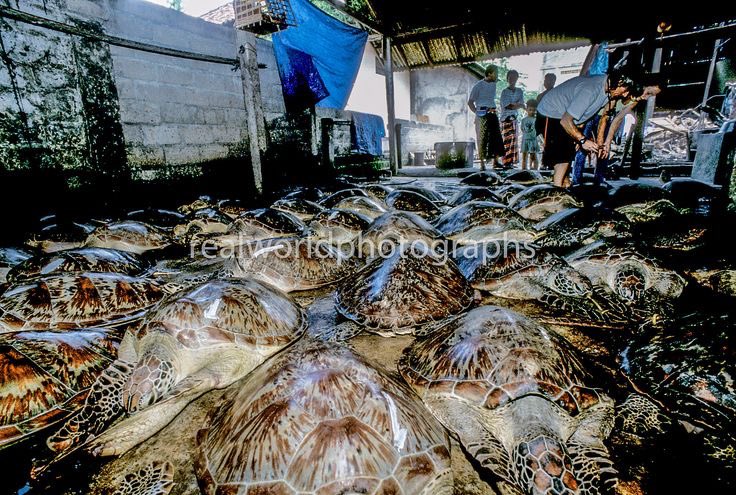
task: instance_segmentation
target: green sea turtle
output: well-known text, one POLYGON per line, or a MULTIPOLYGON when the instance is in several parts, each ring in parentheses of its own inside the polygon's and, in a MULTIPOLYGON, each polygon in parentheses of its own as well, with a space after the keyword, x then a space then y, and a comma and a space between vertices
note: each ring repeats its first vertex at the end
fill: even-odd
POLYGON ((716 269, 704 269, 694 270, 687 272, 688 276, 694 279, 696 283, 717 293, 727 296, 736 297, 736 271, 732 268, 720 268, 716 269))
POLYGON ((669 199, 660 199, 655 201, 643 203, 636 203, 617 207, 616 211, 626 216, 629 221, 634 224, 645 224, 663 218, 667 218, 674 219, 680 215, 680 211, 669 199))
POLYGON ((281 199, 274 202, 271 206, 273 209, 292 214, 303 221, 307 221, 325 209, 318 204, 311 201, 300 199, 281 199))
POLYGON ((453 261, 430 251, 423 251, 412 246, 399 246, 390 252, 376 258, 355 274, 348 277, 341 283, 335 294, 336 307, 340 314, 348 320, 336 333, 338 340, 348 338, 364 328, 371 332, 384 336, 391 336, 430 331, 433 324, 468 308, 473 302, 473 292, 453 261))
POLYGON ((493 188, 493 192, 500 198, 502 202, 508 204, 509 202, 514 196, 527 189, 527 186, 515 183, 508 183, 494 189, 493 188))
POLYGON ((97 228, 89 234, 85 243, 86 247, 98 247, 122 250, 140 254, 150 250, 162 249, 171 245, 172 239, 166 232, 156 227, 141 222, 131 221, 121 221, 107 224, 97 228))
POLYGON ((27 250, 11 247, 0 247, 0 284, 6 283, 7 275, 14 267, 28 259, 33 257, 33 253, 27 250))
POLYGON ((397 211, 387 213, 377 218, 361 233, 357 249, 360 256, 368 262, 399 245, 408 246, 413 244, 417 246, 426 246, 437 254, 448 252, 448 246, 441 232, 420 216, 409 212, 397 211))
POLYGON ((660 262, 642 254, 630 246, 612 245, 599 240, 568 255, 564 258, 570 265, 590 279, 593 284, 605 285, 625 301, 636 303, 648 298, 663 301, 673 301, 681 295, 686 285, 684 278, 675 271, 662 266, 660 262))
POLYGON ((215 208, 208 207, 198 209, 189 213, 184 221, 174 227, 173 233, 178 242, 187 245, 200 242, 207 238, 212 234, 222 234, 227 232, 228 228, 233 222, 232 218, 215 208))
POLYGON ((323 239, 335 245, 344 245, 352 241, 364 230, 371 224, 372 219, 359 213, 351 211, 334 209, 325 210, 314 216, 308 225, 316 237, 323 239))
POLYGON ((58 222, 45 225, 37 232, 31 235, 26 241, 26 245, 40 250, 47 253, 61 250, 77 248, 84 245, 90 233, 94 231, 94 226, 76 222, 68 222, 58 221, 58 222))
POLYGON ((475 186, 496 186, 502 184, 504 181, 499 175, 494 172, 488 171, 483 171, 479 172, 473 173, 461 179, 460 183, 464 185, 475 186))
POLYGON ((0 296, 0 333, 31 330, 78 328, 100 325, 121 324, 141 316, 142 311, 159 301, 164 296, 164 289, 157 283, 147 279, 112 273, 82 273, 65 275, 49 275, 12 285, 0 296))
POLYGON ((103 248, 79 248, 75 249, 54 252, 33 257, 15 266, 8 274, 8 281, 13 283, 20 282, 42 276, 88 272, 113 273, 119 273, 133 276, 142 274, 150 265, 134 254, 129 252, 103 248))
POLYGON ((543 236, 536 240, 537 245, 547 248, 559 248, 563 249, 574 248, 602 239, 615 239, 619 241, 623 239, 631 239, 633 235, 631 223, 621 214, 602 208, 568 208, 552 215, 535 225, 535 229, 544 232, 543 236))
POLYGON ((386 196, 391 193, 394 189, 392 187, 380 184, 368 184, 363 186, 363 190, 368 194, 368 196, 378 201, 385 201, 386 196))
POLYGON ((227 199, 222 199, 216 202, 217 209, 233 219, 238 217, 247 211, 247 208, 242 205, 239 200, 227 199))
POLYGON ((243 377, 270 356, 300 337, 306 325, 302 311, 290 298, 273 287, 253 279, 210 281, 172 296, 147 315, 141 326, 126 333, 121 344, 117 359, 94 384, 83 408, 46 442, 53 451, 62 452, 93 437, 88 449, 97 455, 119 455, 155 434, 181 412, 189 403, 209 390, 226 387, 243 377), (124 411, 130 415, 107 430, 109 422, 124 411))
POLYGON ((667 429, 667 420, 673 420, 685 427, 686 432, 701 439, 697 443, 710 461, 724 470, 733 485, 736 480, 736 386, 733 381, 736 374, 735 318, 732 311, 695 314, 675 322, 665 331, 638 336, 620 355, 621 370, 638 393, 632 395, 620 406, 618 421, 624 432, 646 440, 667 429))
POLYGON ((355 259, 346 255, 326 241, 316 238, 279 238, 243 244, 236 249, 232 260, 227 260, 229 273, 236 277, 252 276, 271 284, 286 292, 309 290, 336 283, 353 272, 357 263, 355 259))
POLYGON ((455 195, 453 195, 448 202, 448 205, 453 207, 462 205, 471 201, 478 201, 499 202, 502 200, 487 187, 475 186, 470 186, 461 188, 455 195))
POLYGON ((413 191, 400 189, 396 189, 387 196, 386 203, 388 207, 396 210, 412 212, 430 220, 438 216, 441 212, 439 206, 434 202, 423 195, 413 191))
POLYGON ((283 195, 282 199, 286 199, 288 200, 295 199, 306 200, 314 202, 318 202, 322 199, 326 197, 325 193, 321 189, 313 187, 299 187, 283 195))
POLYGON ((577 207, 582 207, 582 204, 564 189, 546 184, 541 184, 529 188, 517 194, 509 200, 509 207, 515 210, 522 216, 530 220, 538 222, 543 220, 553 214, 568 208, 577 207))
POLYGON ((650 203, 664 199, 670 199, 670 194, 659 186, 659 184, 654 184, 640 180, 636 181, 628 180, 609 190, 606 202, 609 207, 616 208, 628 205, 650 203))
POLYGON ((185 215, 179 212, 149 207, 147 208, 131 211, 127 213, 126 218, 128 220, 141 222, 155 226, 159 228, 166 229, 173 228, 177 225, 181 224, 185 219, 185 215))
POLYGON ((534 239, 538 234, 533 227, 533 223, 521 216, 513 210, 501 204, 482 201, 472 201, 450 209, 436 220, 434 224, 443 235, 459 244, 463 244, 502 239, 525 241, 534 239))
POLYGON ((503 175, 505 182, 511 182, 527 186, 532 186, 544 183, 549 181, 540 172, 533 170, 514 170, 503 175))
POLYGON ((122 334, 120 329, 88 328, 59 331, 26 331, 0 334, 0 436, 0 448, 4 448, 64 419, 82 406, 91 386, 103 370, 114 361, 122 334))
POLYGON ((270 208, 262 208, 254 210, 247 211, 234 220, 228 227, 226 233, 212 238, 214 245, 218 247, 235 246, 248 242, 281 237, 301 236, 307 233, 307 226, 297 217, 289 213, 270 208))
POLYGON ((455 252, 455 258, 461 271, 474 288, 508 299, 535 300, 556 311, 556 318, 562 321, 583 319, 587 323, 595 323, 621 325, 629 322, 628 308, 614 294, 602 287, 594 286, 587 277, 573 268, 558 256, 526 243, 496 241, 487 243, 466 246, 455 252))
POLYGON ((609 492, 615 484, 617 475, 604 442, 611 430, 614 413, 613 401, 599 390, 589 386, 590 378, 568 343, 535 321, 501 307, 482 306, 458 317, 406 349, 399 363, 399 371, 407 382, 413 386, 429 409, 460 441, 464 448, 482 466, 523 493, 531 495, 573 494, 591 495, 609 492))
POLYGON ((322 207, 328 209, 333 208, 341 201, 347 198, 356 197, 356 196, 363 197, 368 197, 367 193, 361 189, 357 188, 350 188, 338 191, 322 199, 318 202, 322 207))
POLYGON ((198 198, 190 203, 185 204, 178 207, 176 210, 185 215, 188 215, 200 209, 210 208, 214 208, 216 206, 216 202, 209 196, 203 195, 198 198))
POLYGON ((362 215, 372 220, 387 212, 386 208, 382 201, 381 202, 369 197, 356 196, 352 197, 346 198, 336 203, 332 209, 350 211, 362 215))
POLYGON ((393 186, 395 191, 399 190, 412 192, 420 195, 424 197, 436 205, 443 205, 446 201, 445 197, 438 193, 428 188, 415 185, 405 184, 397 184, 393 186))

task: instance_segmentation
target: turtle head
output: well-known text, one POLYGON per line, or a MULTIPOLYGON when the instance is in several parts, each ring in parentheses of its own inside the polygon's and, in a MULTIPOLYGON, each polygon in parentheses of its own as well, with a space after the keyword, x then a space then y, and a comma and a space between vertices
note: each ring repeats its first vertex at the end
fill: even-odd
POLYGON ((138 411, 158 402, 170 392, 178 381, 180 366, 177 350, 178 346, 174 338, 162 331, 155 331, 143 337, 138 360, 131 375, 123 387, 122 394, 122 402, 124 409, 130 413, 138 411))

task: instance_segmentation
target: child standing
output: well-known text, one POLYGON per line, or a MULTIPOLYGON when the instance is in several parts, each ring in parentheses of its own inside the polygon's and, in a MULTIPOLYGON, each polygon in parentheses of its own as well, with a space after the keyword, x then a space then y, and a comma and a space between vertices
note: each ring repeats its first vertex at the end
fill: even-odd
POLYGON ((526 109, 527 115, 521 122, 522 135, 523 135, 521 148, 522 152, 522 159, 521 164, 523 169, 527 169, 527 159, 529 159, 529 168, 534 170, 538 168, 538 163, 537 156, 539 153, 539 144, 537 139, 536 124, 536 118, 537 102, 534 98, 527 101, 526 109))

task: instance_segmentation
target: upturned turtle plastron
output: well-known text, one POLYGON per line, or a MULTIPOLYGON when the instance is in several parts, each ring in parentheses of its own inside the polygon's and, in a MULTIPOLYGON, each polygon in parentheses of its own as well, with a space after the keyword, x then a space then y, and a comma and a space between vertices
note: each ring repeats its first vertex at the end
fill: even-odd
POLYGON ((127 332, 120 347, 118 357, 93 385, 85 406, 46 442, 55 451, 63 451, 91 437, 97 437, 87 448, 97 455, 119 455, 155 434, 181 412, 187 404, 209 390, 226 387, 244 376, 270 356, 300 337, 307 324, 301 310, 293 300, 272 286, 253 279, 211 281, 174 295, 149 314, 139 328, 127 332), (111 420, 123 412, 129 413, 128 417, 105 431, 111 420))
POLYGON ((141 222, 131 221, 121 221, 107 224, 99 227, 90 233, 85 242, 85 246, 115 249, 141 254, 147 251, 162 249, 171 245, 172 239, 167 233, 156 227, 141 222))
POLYGON ((238 247, 230 260, 226 260, 229 272, 236 277, 245 277, 252 276, 271 284, 286 292, 309 290, 333 284, 353 273, 357 264, 356 259, 345 254, 325 240, 310 238, 280 238, 244 244, 238 247))
POLYGON ((117 250, 101 248, 79 248, 38 255, 26 260, 12 268, 8 274, 8 281, 14 283, 29 280, 41 276, 87 272, 118 273, 133 276, 142 274, 149 267, 149 263, 132 253, 117 250))
POLYGON ((473 186, 497 186, 503 184, 504 180, 499 175, 494 172, 488 171, 483 171, 479 172, 473 173, 461 179, 460 183, 464 185, 473 186))
POLYGON ((441 212, 438 205, 423 195, 413 191, 401 189, 396 189, 387 196, 385 201, 388 207, 395 210, 408 211, 419 215, 427 219, 431 220, 438 216, 441 212))
POLYGON ((485 468, 523 493, 533 495, 569 494, 590 495, 609 492, 615 483, 617 475, 604 442, 610 433, 614 417, 614 402, 600 391, 590 386, 590 379, 568 343, 535 321, 501 307, 482 305, 456 318, 406 349, 399 363, 399 372, 413 386, 432 413, 459 439, 465 450, 485 468))
POLYGON ((7 274, 16 266, 34 256, 33 253, 28 250, 19 248, 9 247, 0 247, 0 284, 4 284, 7 279, 7 274))
POLYGON ((471 201, 478 201, 499 202, 502 200, 487 187, 471 186, 473 187, 465 187, 461 189, 451 197, 447 204, 452 207, 453 207, 462 205, 471 201))
POLYGON ((564 189, 546 184, 540 184, 521 191, 509 200, 509 206, 516 211, 522 216, 533 221, 538 222, 560 211, 570 208, 584 206, 580 202, 564 189))
POLYGON ((734 383, 736 356, 734 314, 729 311, 707 314, 695 314, 675 322, 665 331, 637 337, 621 354, 621 369, 638 393, 631 396, 621 405, 618 417, 619 425, 628 433, 644 439, 650 438, 663 428, 667 419, 674 420, 683 426, 692 435, 702 439, 696 443, 701 445, 710 461, 724 471, 720 474, 728 479, 732 485, 736 484, 736 387, 734 383))
POLYGON ((633 228, 629 221, 622 214, 600 208, 587 209, 575 208, 569 208, 554 214, 535 225, 535 229, 545 234, 541 237, 535 240, 536 244, 549 249, 567 250, 589 244, 600 239, 612 239, 618 242, 622 240, 631 239, 633 235, 633 228))
POLYGON ((40 250, 47 253, 62 250, 77 248, 83 246, 91 232, 96 228, 90 225, 74 222, 61 222, 45 225, 37 232, 32 234, 26 241, 26 245, 40 250))
POLYGON ((304 339, 270 359, 250 375, 228 388, 219 404, 211 406, 209 418, 203 421, 197 417, 185 426, 196 440, 192 451, 165 463, 160 460, 151 461, 152 450, 165 451, 168 439, 164 432, 151 439, 143 460, 130 455, 111 462, 116 474, 107 484, 117 482, 117 495, 167 494, 172 488, 172 474, 180 473, 176 487, 188 493, 217 494, 232 493, 296 495, 359 494, 449 495, 453 493, 453 476, 450 466, 450 443, 444 428, 426 409, 413 391, 395 375, 373 365, 346 347, 304 339), (195 476, 200 490, 194 486, 195 476))
POLYGON ((4 448, 64 419, 82 406, 90 388, 99 375, 115 358, 122 333, 119 329, 89 328, 58 331, 30 331, 0 334, 0 437, 0 448, 4 448))
POLYGON ((289 213, 306 222, 325 209, 315 202, 301 199, 281 199, 274 202, 271 206, 273 209, 289 213))
POLYGON ((459 244, 464 244, 495 240, 506 240, 530 241, 538 236, 538 232, 534 230, 532 222, 524 218, 513 210, 501 204, 483 201, 472 201, 452 208, 439 217, 434 224, 443 235, 459 244))
POLYGON ((466 246, 457 250, 455 258, 461 271, 474 288, 508 299, 537 301, 547 308, 554 310, 556 322, 579 321, 593 325, 622 325, 630 322, 629 309, 617 296, 605 288, 594 286, 588 278, 565 262, 562 258, 532 245, 513 242, 490 242, 466 246))
POLYGON ((662 266, 660 262, 642 254, 632 247, 612 245, 601 240, 566 256, 565 260, 574 268, 590 279, 593 284, 607 286, 624 301, 640 308, 655 311, 658 304, 671 303, 680 297, 686 285, 685 279, 675 271, 662 266))
POLYGON ((335 209, 324 210, 313 217, 308 225, 316 238, 322 239, 334 245, 340 246, 351 242, 364 230, 371 224, 372 219, 359 213, 351 211, 335 209))
POLYGON ((356 248, 358 256, 368 262, 399 246, 425 246, 438 254, 449 252, 449 247, 441 232, 420 216, 409 212, 398 211, 384 214, 376 219, 361 233, 356 248))
POLYGON ((368 218, 372 220, 387 212, 386 208, 382 201, 380 202, 370 197, 354 196, 339 201, 333 208, 339 210, 350 211, 368 218))
POLYGON ((335 293, 336 308, 346 320, 335 333, 337 341, 347 339, 364 329, 383 336, 429 333, 433 325, 442 320, 466 309, 474 303, 473 291, 452 260, 415 246, 397 246, 392 251, 376 258, 359 271, 342 282, 335 293))
POLYGON ((173 228, 177 225, 181 224, 185 219, 185 215, 179 212, 169 210, 154 208, 143 208, 145 209, 136 210, 128 212, 126 216, 128 220, 143 222, 163 229, 168 229, 173 228))
POLYGON ((143 311, 159 301, 165 294, 164 289, 157 283, 148 279, 112 273, 83 273, 67 275, 50 275, 11 285, 0 297, 0 333, 31 330, 82 328, 100 325, 106 326, 123 324, 140 317, 143 311))

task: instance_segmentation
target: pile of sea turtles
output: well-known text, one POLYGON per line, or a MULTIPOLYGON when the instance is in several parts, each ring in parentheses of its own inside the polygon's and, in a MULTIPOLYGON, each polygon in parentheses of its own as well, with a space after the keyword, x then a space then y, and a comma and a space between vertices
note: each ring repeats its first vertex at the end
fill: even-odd
POLYGON ((725 488, 736 476, 736 370, 731 316, 691 315, 693 293, 730 305, 736 278, 722 259, 717 266, 683 266, 682 260, 699 256, 713 233, 711 212, 701 206, 717 203, 718 191, 686 183, 666 186, 636 182, 605 188, 558 189, 537 171, 490 172, 421 183, 406 179, 329 189, 294 188, 258 210, 204 196, 173 211, 146 207, 114 218, 65 221, 51 215, 21 246, 0 246, 0 443, 3 455, 33 445, 28 490, 62 491, 64 477, 80 476, 79 466, 93 466, 106 474, 88 473, 86 492, 143 495, 178 493, 237 494, 446 494, 467 492, 456 476, 456 458, 467 458, 482 480, 504 493, 582 495, 623 492, 634 483, 646 492, 647 482, 629 475, 625 453, 642 448, 655 452, 663 436, 685 434, 725 488), (402 341, 399 357, 387 365, 356 350, 355 339, 368 339, 379 353, 402 341), (593 354, 570 335, 597 340, 608 352, 593 354), (90 457, 115 458, 101 467, 90 457))

